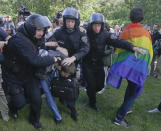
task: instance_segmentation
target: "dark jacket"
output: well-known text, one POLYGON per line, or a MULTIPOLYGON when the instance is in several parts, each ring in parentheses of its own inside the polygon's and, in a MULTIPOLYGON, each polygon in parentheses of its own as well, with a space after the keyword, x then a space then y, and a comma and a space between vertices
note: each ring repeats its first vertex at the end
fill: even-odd
POLYGON ((5 41, 5 39, 10 35, 6 32, 0 27, 0 41, 5 41))
POLYGON ((24 26, 21 26, 21 27, 16 35, 15 35, 8 41, 8 45, 4 47, 3 54, 5 58, 4 69, 5 67, 5 72, 7 73, 7 77, 12 80, 14 80, 14 77, 16 77, 16 79, 23 80, 33 77, 34 77, 36 69, 41 67, 45 67, 50 65, 54 63, 54 58, 49 56, 41 57, 37 54, 39 54, 38 48, 40 41, 32 39, 31 39, 26 31, 24 26))
POLYGON ((105 52, 105 46, 108 45, 118 48, 122 48, 130 51, 134 51, 132 49, 134 46, 128 42, 120 39, 117 39, 105 30, 103 29, 100 30, 102 31, 98 34, 94 33, 92 30, 91 26, 89 25, 87 29, 87 35, 89 39, 90 45, 90 50, 89 52, 83 60, 84 65, 85 64, 98 66, 102 66, 104 65, 103 62, 102 58, 105 56, 104 50, 105 52))
POLYGON ((58 42, 59 46, 60 46, 67 49, 68 51, 69 57, 74 56, 75 56, 77 60, 79 60, 89 52, 89 44, 88 39, 85 33, 83 33, 78 30, 76 30, 71 33, 67 32, 65 28, 64 27, 60 27, 62 28, 56 30, 56 31, 49 39, 49 41, 53 41, 54 40, 58 42))
POLYGON ((157 33, 153 33, 151 36, 152 40, 152 45, 154 45, 156 41, 157 40, 161 39, 161 34, 159 32, 155 32, 157 33))

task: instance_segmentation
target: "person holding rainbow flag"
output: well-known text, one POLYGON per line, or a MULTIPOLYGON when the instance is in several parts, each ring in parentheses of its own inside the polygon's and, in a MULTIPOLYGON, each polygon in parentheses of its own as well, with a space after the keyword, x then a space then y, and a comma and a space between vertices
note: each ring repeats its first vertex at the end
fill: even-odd
POLYGON ((119 88, 121 84, 122 78, 126 78, 128 83, 123 103, 119 109, 118 110, 116 116, 114 120, 114 124, 123 126, 128 127, 130 126, 130 123, 129 123, 124 119, 127 113, 131 108, 135 101, 137 97, 137 96, 141 95, 142 89, 143 89, 146 78, 149 72, 150 66, 152 60, 153 54, 152 44, 151 37, 148 31, 144 29, 140 23, 143 19, 144 17, 142 9, 138 8, 133 8, 130 13, 130 19, 132 23, 129 24, 124 30, 120 36, 120 39, 123 39, 131 43, 135 46, 144 49, 142 50, 146 50, 146 54, 138 54, 121 49, 116 49, 114 60, 111 69, 107 78, 107 83, 115 88, 119 88))

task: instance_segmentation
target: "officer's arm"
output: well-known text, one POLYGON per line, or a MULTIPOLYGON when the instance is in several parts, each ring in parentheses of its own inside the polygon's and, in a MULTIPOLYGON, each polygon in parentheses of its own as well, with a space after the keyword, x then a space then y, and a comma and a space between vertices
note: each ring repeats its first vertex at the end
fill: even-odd
POLYGON ((57 41, 56 38, 56 33, 53 33, 52 36, 50 36, 47 40, 47 42, 52 42, 50 41, 55 42, 57 41))
POLYGON ((49 56, 43 56, 45 57, 38 56, 36 52, 35 51, 32 46, 27 43, 23 42, 25 43, 16 42, 18 43, 14 44, 16 46, 16 50, 15 50, 18 54, 22 60, 26 61, 25 62, 30 64, 36 67, 45 67, 50 65, 54 63, 54 58, 49 56))
POLYGON ((53 35, 48 38, 46 43, 45 44, 47 50, 57 50, 55 49, 59 46, 55 37, 55 33, 53 33, 53 35))
POLYGON ((119 48, 121 48, 129 51, 133 51, 134 45, 133 45, 129 42, 124 40, 115 38, 112 34, 109 34, 108 38, 107 36, 107 43, 114 47, 119 48))
POLYGON ((47 40, 47 44, 46 42, 45 44, 48 50, 52 50, 59 51, 65 55, 68 56, 68 52, 67 49, 66 49, 62 47, 61 48, 61 44, 58 40, 57 42, 57 38, 58 36, 57 31, 47 40))
POLYGON ((83 35, 81 38, 80 48, 73 56, 77 59, 75 60, 79 60, 80 59, 88 53, 90 48, 89 45, 90 47, 89 41, 87 35, 83 35))

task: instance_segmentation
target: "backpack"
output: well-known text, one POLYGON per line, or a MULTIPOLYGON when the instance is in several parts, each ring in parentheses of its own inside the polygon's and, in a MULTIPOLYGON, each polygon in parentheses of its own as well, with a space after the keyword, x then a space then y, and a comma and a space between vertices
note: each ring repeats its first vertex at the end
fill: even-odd
POLYGON ((79 94, 79 85, 77 80, 76 79, 76 78, 69 79, 63 78, 55 78, 52 82, 52 90, 51 88, 52 94, 53 96, 61 98, 63 100, 71 101, 75 100, 74 101, 78 98, 79 94))
POLYGON ((102 60, 103 60, 104 66, 111 66, 112 64, 113 57, 114 49, 114 48, 107 45, 105 47, 104 55, 105 54, 102 60))

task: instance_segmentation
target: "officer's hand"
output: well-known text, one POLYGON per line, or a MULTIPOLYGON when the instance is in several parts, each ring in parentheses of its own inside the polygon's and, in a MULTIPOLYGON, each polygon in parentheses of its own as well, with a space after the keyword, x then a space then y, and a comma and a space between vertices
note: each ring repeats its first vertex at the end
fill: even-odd
POLYGON ((61 61, 61 57, 54 57, 54 62, 56 62, 61 61))
POLYGON ((5 40, 8 41, 11 37, 9 34, 8 38, 7 36, 5 40))
POLYGON ((64 55, 68 56, 68 52, 67 49, 63 48, 58 46, 56 49, 57 50, 64 54, 64 55))
POLYGON ((77 57, 73 56, 72 57, 64 59, 62 62, 62 65, 66 66, 64 65, 69 65, 73 63, 76 59, 76 58, 77 57))
POLYGON ((7 45, 7 41, 0 41, 0 49, 2 49, 3 48, 6 43, 7 45))
POLYGON ((80 31, 84 33, 86 33, 87 32, 85 28, 81 27, 79 27, 80 31))
POLYGON ((135 53, 136 59, 138 54, 139 53, 143 54, 143 55, 147 53, 147 51, 143 49, 136 47, 134 47, 133 50, 135 53))
POLYGON ((46 41, 45 46, 58 46, 58 43, 56 42, 47 42, 46 41))

